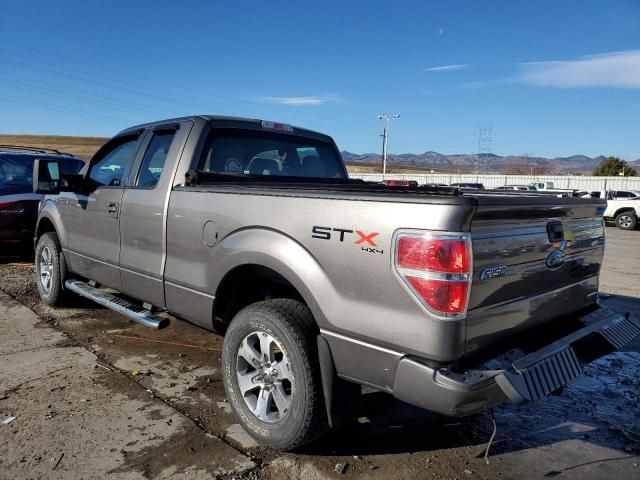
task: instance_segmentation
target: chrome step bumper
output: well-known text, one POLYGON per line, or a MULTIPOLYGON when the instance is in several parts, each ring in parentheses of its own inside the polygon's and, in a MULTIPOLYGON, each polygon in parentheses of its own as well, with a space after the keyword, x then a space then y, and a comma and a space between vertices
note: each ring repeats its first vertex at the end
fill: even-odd
POLYGON ((100 305, 115 311, 141 324, 151 328, 158 329, 163 328, 169 324, 169 320, 162 317, 154 316, 152 312, 116 295, 111 294, 82 281, 71 279, 65 281, 65 288, 79 295, 89 299, 100 305))
POLYGON ((394 396, 408 403, 451 416, 469 415, 507 401, 518 403, 537 400, 559 389, 581 374, 584 366, 594 360, 619 349, 640 335, 640 321, 629 316, 617 313, 603 306, 580 318, 583 327, 533 352, 515 357, 513 352, 495 357, 479 368, 462 373, 456 373, 443 369, 437 369, 410 358, 403 357, 398 364, 393 391, 394 396))
POLYGON ((628 315, 623 315, 601 306, 595 311, 581 318, 584 327, 514 362, 512 369, 506 370, 496 377, 496 381, 511 401, 518 403, 537 400, 565 385, 582 373, 582 366, 598 358, 586 343, 590 338, 610 352, 618 350, 640 335, 640 325, 628 315))

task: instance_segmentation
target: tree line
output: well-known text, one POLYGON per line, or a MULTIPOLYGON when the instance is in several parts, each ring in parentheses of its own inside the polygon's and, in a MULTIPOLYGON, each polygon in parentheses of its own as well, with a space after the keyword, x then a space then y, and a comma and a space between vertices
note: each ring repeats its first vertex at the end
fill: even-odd
MULTIPOLYGON (((535 159, 526 153, 517 157, 505 159, 500 167, 500 173, 506 175, 529 175, 533 176, 550 175, 556 173, 555 169, 552 163, 547 160, 541 159, 535 159)), ((610 156, 598 164, 591 174, 594 176, 637 176, 637 171, 626 162, 615 156, 610 156)))

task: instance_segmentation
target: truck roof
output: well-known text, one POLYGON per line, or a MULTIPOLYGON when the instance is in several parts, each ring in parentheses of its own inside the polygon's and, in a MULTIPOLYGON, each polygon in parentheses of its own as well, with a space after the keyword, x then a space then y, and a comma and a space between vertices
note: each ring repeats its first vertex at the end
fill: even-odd
MULTIPOLYGON (((119 132, 116 136, 145 128, 168 123, 187 121, 213 123, 220 128, 236 128, 263 129, 262 125, 265 119, 259 119, 253 118, 218 115, 192 115, 182 117, 172 118, 141 124, 127 128, 119 132)), ((288 126, 293 128, 293 133, 296 134, 315 138, 326 141, 332 141, 331 136, 316 131, 280 122, 274 122, 274 123, 288 126)), ((265 120, 270 122, 272 120, 265 120)))

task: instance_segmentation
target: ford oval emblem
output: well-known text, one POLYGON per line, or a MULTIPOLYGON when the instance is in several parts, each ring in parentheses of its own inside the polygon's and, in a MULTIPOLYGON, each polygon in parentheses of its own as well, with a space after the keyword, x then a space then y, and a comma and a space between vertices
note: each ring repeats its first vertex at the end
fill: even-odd
POLYGON ((551 252, 546 259, 546 265, 548 269, 554 270, 560 268, 564 264, 566 257, 566 251, 570 245, 569 241, 565 240, 560 243, 560 247, 556 249, 551 252))

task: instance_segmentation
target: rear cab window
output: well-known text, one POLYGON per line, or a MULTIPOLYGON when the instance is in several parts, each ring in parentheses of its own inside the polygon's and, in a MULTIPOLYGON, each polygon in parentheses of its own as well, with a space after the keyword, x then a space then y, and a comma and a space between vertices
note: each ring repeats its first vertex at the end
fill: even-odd
POLYGON ((346 179, 341 158, 332 143, 302 136, 254 130, 228 129, 213 129, 207 139, 198 166, 198 171, 232 174, 241 176, 327 178, 346 179))

